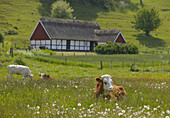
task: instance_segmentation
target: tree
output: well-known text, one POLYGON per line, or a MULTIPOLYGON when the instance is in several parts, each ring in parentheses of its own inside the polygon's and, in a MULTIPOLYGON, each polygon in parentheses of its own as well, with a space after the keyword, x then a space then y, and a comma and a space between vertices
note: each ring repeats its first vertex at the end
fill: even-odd
POLYGON ((73 19, 73 17, 72 12, 75 11, 71 8, 70 4, 65 1, 57 1, 53 3, 52 6, 51 13, 51 17, 60 18, 69 19, 73 19))
POLYGON ((135 25, 133 26, 136 30, 140 30, 144 31, 146 36, 149 36, 149 33, 154 30, 158 28, 161 24, 162 23, 162 19, 159 18, 159 15, 155 8, 149 9, 143 8, 145 9, 141 9, 135 16, 134 14, 134 21, 130 22, 135 25))

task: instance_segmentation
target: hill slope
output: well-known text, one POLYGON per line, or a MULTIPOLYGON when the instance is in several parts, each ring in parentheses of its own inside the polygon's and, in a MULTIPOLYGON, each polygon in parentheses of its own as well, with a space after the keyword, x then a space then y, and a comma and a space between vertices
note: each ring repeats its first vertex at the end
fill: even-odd
MULTIPOLYGON (((138 32, 132 28, 131 21, 133 20, 133 16, 140 7, 139 1, 134 0, 128 1, 130 0, 126 0, 129 5, 129 7, 127 8, 123 8, 116 11, 108 12, 101 8, 96 6, 93 6, 89 4, 85 5, 83 2, 74 0, 76 2, 72 2, 71 5, 75 11, 74 14, 77 18, 78 19, 94 21, 97 21, 100 25, 102 29, 121 29, 122 32, 127 41, 135 43, 137 45, 149 47, 163 47, 167 46, 170 47, 170 38, 169 40, 170 34, 170 11, 169 7, 170 5, 170 1, 168 0, 164 0, 164 2, 161 1, 163 0, 157 0, 143 1, 144 5, 148 7, 156 7, 160 12, 160 16, 163 20, 163 24, 160 28, 153 32, 151 32, 151 36, 148 38, 141 34, 143 32, 138 32)), ((14 46, 16 42, 16 47, 25 47, 29 45, 29 41, 28 39, 37 23, 40 17, 44 16, 48 16, 48 15, 50 11, 50 5, 56 0, 49 0, 51 1, 43 0, 0 0, 0 25, 1 29, 0 30, 1 32, 5 32, 7 34, 16 34, 14 35, 5 35, 5 43, 9 43, 14 46)))

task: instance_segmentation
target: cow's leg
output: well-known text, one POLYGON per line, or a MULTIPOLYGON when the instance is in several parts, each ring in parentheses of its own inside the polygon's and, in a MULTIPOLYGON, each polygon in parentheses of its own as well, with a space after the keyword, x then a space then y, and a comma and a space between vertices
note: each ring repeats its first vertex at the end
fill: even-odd
POLYGON ((12 78, 11 79, 13 78, 13 73, 9 73, 8 78, 12 78))
POLYGON ((22 75, 22 79, 25 79, 25 75, 22 75))
POLYGON ((10 77, 10 73, 7 78, 9 79, 10 77))

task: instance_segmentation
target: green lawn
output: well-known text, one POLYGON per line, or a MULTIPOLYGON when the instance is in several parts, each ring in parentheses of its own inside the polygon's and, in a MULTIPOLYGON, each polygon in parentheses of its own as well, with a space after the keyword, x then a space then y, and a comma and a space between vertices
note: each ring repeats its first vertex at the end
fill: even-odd
MULTIPOLYGON (((152 62, 146 67, 151 69, 145 72, 143 69, 138 72, 131 72, 129 66, 122 67, 122 64, 117 62, 121 60, 119 59, 131 60, 130 57, 142 60, 142 59, 146 58, 149 62, 152 58, 159 59, 157 55, 145 55, 141 54, 135 55, 103 55, 105 56, 98 55, 68 56, 57 55, 49 56, 49 52, 42 51, 38 50, 36 53, 36 51, 28 52, 22 51, 15 52, 13 58, 7 53, 1 53, 0 68, 0 85, 0 102, 1 100, 0 109, 0 117, 71 117, 75 118, 80 117, 146 117, 164 117, 169 116, 170 97, 169 86, 170 88, 169 73, 169 62, 161 67, 162 66, 158 65, 153 68, 152 66, 152 62), (122 101, 118 102, 113 101, 109 101, 101 99, 96 100, 93 96, 96 80, 95 82, 95 77, 98 77, 104 74, 109 74, 114 77, 112 78, 114 84, 123 86, 128 94, 127 98, 122 101), (33 81, 27 78, 23 81, 21 75, 14 75, 14 79, 7 79, 8 73, 7 69, 7 65, 12 64, 16 64, 16 59, 21 59, 31 70, 34 75, 33 81), (111 68, 105 65, 101 71, 100 66, 96 66, 95 60, 100 58, 106 61, 114 59, 117 64, 118 65, 111 68), (45 73, 50 75, 55 78, 55 81, 50 81, 41 80, 38 74, 45 73), (70 58, 71 61, 67 60, 69 65, 65 65, 65 57, 70 58), (83 64, 88 65, 90 66, 83 66, 83 64), (4 60, 11 60, 9 61, 2 61, 4 60)), ((165 53, 161 59, 165 61, 169 60, 169 55, 166 54, 165 53)))

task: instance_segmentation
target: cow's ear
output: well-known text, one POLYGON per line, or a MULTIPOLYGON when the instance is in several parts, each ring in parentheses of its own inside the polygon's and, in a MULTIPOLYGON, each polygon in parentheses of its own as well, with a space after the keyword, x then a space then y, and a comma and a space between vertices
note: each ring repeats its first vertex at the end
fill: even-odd
POLYGON ((101 78, 97 77, 96 80, 96 81, 101 82, 102 82, 101 78))
POLYGON ((38 75, 41 76, 41 74, 38 75))

